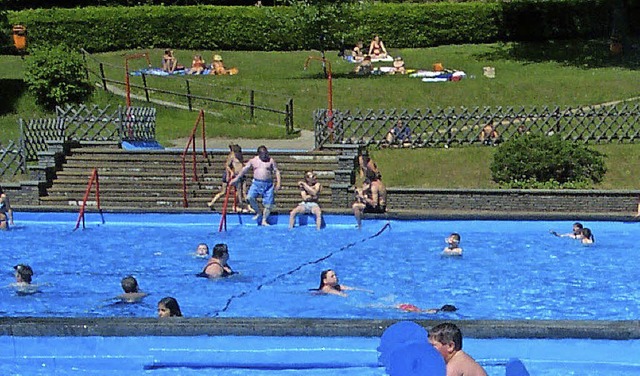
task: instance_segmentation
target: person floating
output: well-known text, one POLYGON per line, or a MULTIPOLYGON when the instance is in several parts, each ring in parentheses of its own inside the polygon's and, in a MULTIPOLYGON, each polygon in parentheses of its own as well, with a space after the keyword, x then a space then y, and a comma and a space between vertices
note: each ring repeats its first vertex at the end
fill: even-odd
POLYGON ((446 366, 446 376, 487 376, 486 371, 470 356, 462 350, 462 334, 459 328, 454 323, 442 323, 433 327, 429 330, 428 339, 429 343, 437 350, 444 359, 446 366))
POLYGON ((359 291, 372 292, 372 291, 344 285, 339 284, 337 275, 332 269, 328 269, 322 271, 320 275, 320 283, 318 289, 313 289, 311 290, 321 294, 337 295, 344 297, 349 296, 343 291, 350 291, 348 290, 359 291))
POLYGON ((306 171, 305 173, 304 180, 298 182, 298 186, 303 200, 290 212, 289 228, 293 228, 295 223, 296 216, 299 214, 305 214, 310 213, 314 215, 316 220, 316 228, 320 231, 322 223, 322 212, 318 202, 320 192, 322 188, 321 184, 317 180, 317 175, 312 171, 306 171))
POLYGON ((425 313, 431 314, 435 314, 439 312, 454 312, 458 310, 454 305, 446 304, 439 308, 433 308, 423 309, 416 306, 412 304, 406 303, 403 303, 396 305, 396 308, 406 312, 425 313))
POLYGON ((161 299, 158 303, 157 308, 157 312, 158 318, 179 317, 183 316, 179 305, 176 299, 172 297, 166 297, 161 299))
POLYGON ((258 155, 249 160, 240 172, 229 183, 234 185, 245 176, 249 169, 253 168, 253 180, 248 193, 248 199, 251 207, 255 212, 254 220, 258 220, 261 212, 257 202, 257 197, 262 194, 262 201, 263 205, 261 225, 265 226, 269 225, 267 220, 275 201, 275 192, 281 189, 281 177, 280 172, 274 159, 270 157, 268 150, 265 145, 260 145, 257 150, 258 155), (275 178, 275 186, 274 183, 274 176, 275 178))

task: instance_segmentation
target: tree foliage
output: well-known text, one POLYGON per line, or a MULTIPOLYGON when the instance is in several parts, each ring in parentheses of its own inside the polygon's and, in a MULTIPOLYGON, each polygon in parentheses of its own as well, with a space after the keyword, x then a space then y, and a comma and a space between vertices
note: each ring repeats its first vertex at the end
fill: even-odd
POLYGON ((585 188, 595 183, 601 182, 604 177, 606 170, 603 154, 590 149, 584 145, 565 140, 560 135, 526 134, 510 140, 501 145, 494 155, 494 159, 490 166, 493 180, 501 185, 513 188, 585 188))
POLYGON ((91 94, 91 87, 86 79, 83 59, 81 55, 64 46, 55 47, 43 47, 30 50, 30 54, 26 59, 24 78, 29 90, 36 96, 38 103, 48 109, 52 109, 57 105, 68 103, 81 103, 91 94))

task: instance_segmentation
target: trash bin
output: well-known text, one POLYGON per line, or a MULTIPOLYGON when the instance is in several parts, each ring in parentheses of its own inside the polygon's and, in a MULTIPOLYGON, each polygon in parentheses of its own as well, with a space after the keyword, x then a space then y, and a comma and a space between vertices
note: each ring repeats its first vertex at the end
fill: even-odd
POLYGON ((24 50, 26 47, 26 42, 27 34, 26 27, 22 25, 14 25, 13 28, 13 38, 16 49, 20 50, 24 50))

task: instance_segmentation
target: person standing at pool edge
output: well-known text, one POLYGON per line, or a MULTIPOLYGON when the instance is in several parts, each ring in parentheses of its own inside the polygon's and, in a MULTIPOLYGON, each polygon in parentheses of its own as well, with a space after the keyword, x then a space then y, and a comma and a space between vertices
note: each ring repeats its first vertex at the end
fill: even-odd
POLYGON ((262 145, 257 148, 258 155, 249 160, 240 172, 228 183, 233 185, 247 173, 250 168, 253 168, 253 180, 248 193, 248 199, 251 207, 256 213, 254 220, 258 219, 260 215, 260 209, 257 202, 257 197, 261 194, 263 201, 262 219, 261 224, 264 226, 269 226, 267 220, 275 200, 275 191, 280 190, 281 180, 280 172, 274 159, 270 157, 267 147, 262 145), (275 177, 275 186, 274 183, 274 175, 275 177))
POLYGON ((459 328, 454 323, 443 323, 433 327, 429 330, 428 339, 429 343, 437 350, 444 359, 446 366, 446 376, 487 376, 486 371, 470 356, 462 350, 462 334, 459 328))
POLYGON ((2 187, 0 185, 0 229, 8 229, 10 224, 12 226, 14 225, 13 214, 13 210, 10 204, 9 198, 3 191, 2 187))

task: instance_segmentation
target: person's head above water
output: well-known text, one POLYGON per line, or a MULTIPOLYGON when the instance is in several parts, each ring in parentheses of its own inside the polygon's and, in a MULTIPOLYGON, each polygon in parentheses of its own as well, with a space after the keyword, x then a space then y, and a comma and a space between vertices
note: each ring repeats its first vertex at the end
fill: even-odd
POLYGON ((16 281, 16 282, 20 283, 21 282, 29 284, 32 282, 33 271, 31 267, 28 265, 23 264, 19 264, 14 266, 16 281))
POLYGON ((212 257, 220 259, 227 257, 228 259, 228 249, 227 245, 223 243, 219 243, 214 246, 212 254, 212 257))
POLYGON ((172 297, 166 297, 161 299, 158 303, 158 318, 175 317, 181 317, 182 315, 179 305, 176 299, 172 297))
POLYGON ((196 255, 201 256, 207 256, 209 253, 209 248, 207 244, 205 243, 200 243, 197 248, 196 251, 196 255))
POLYGON ((338 284, 338 279, 336 273, 332 269, 322 270, 320 277, 320 283, 318 289, 319 290, 321 290, 326 286, 336 287, 338 284))
POLYGON ((583 229, 583 225, 579 222, 575 222, 573 225, 573 232, 576 236, 577 235, 581 234, 583 229))
POLYGON ((445 239, 446 242, 452 246, 456 246, 459 245, 461 238, 459 234, 457 233, 451 233, 449 237, 445 239))
POLYGON ((139 287, 137 281, 134 276, 128 275, 130 276, 124 277, 121 281, 121 286, 124 292, 127 293, 138 293, 139 291, 139 287))

